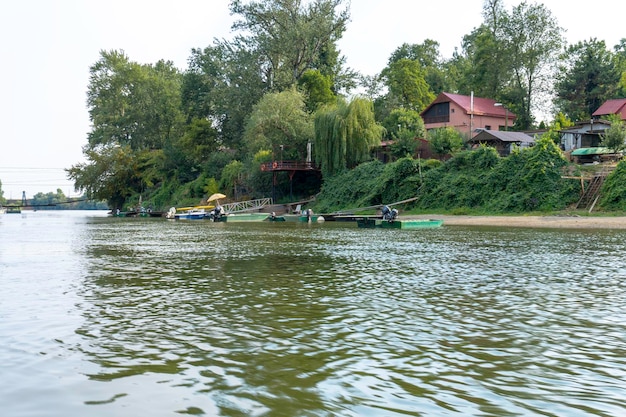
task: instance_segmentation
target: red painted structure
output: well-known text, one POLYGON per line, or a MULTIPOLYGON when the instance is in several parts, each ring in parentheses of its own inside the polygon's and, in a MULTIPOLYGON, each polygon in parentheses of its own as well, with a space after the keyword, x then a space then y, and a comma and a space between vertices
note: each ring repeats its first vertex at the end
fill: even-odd
POLYGON ((292 187, 293 183, 293 177, 297 171, 303 171, 316 172, 321 170, 311 162, 297 161, 275 161, 261 164, 261 172, 272 172, 273 176, 272 186, 273 184, 272 196, 274 201, 276 201, 275 188, 277 181, 277 172, 285 171, 288 172, 290 183, 290 195, 293 200, 293 191, 292 187))
POLYGON ((261 171, 265 172, 284 171, 303 171, 320 171, 314 164, 310 162, 296 161, 274 161, 270 162, 261 164, 261 171))

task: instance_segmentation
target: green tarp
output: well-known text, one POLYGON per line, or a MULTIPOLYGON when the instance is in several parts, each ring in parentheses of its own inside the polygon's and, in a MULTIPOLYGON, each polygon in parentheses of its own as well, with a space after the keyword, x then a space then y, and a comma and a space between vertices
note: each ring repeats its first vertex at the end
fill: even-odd
POLYGON ((571 155, 574 156, 592 155, 605 154, 611 154, 613 153, 610 148, 602 147, 593 147, 589 148, 580 148, 573 151, 572 151, 571 155))

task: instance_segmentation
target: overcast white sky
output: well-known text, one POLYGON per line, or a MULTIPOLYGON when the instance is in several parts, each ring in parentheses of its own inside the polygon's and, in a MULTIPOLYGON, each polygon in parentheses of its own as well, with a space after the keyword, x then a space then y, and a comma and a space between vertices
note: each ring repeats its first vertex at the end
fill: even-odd
MULTIPOLYGON (((55 192, 59 187, 67 195, 76 196, 72 183, 66 180, 64 169, 84 160, 82 152, 90 126, 85 102, 90 66, 97 61, 101 50, 123 49, 131 60, 141 63, 154 63, 160 59, 171 60, 182 70, 186 69, 191 48, 209 46, 215 38, 229 37, 233 19, 228 10, 228 0, 114 0, 100 1, 78 0, 26 0, 1 2, 0 11, 0 179, 5 198, 20 198, 24 190, 28 198, 38 192, 55 192)), ((450 0, 441 2, 410 0, 351 0, 351 21, 339 46, 349 66, 365 74, 373 75, 383 69, 391 53, 403 43, 420 43, 429 38, 439 42, 442 57, 449 58, 464 36, 481 23, 482 0, 450 0)), ((568 42, 573 43, 595 37, 606 42, 610 49, 625 35, 621 2, 615 0, 599 1, 592 7, 574 7, 559 0, 547 0, 543 2, 566 31, 568 42), (601 9, 604 13, 590 13, 601 9)), ((507 10, 520 1, 505 1, 507 10)))

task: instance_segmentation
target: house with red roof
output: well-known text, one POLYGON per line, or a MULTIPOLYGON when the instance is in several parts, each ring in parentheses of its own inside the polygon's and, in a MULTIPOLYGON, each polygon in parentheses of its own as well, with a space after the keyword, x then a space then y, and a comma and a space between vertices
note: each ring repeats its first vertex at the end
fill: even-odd
POLYGON ((561 130, 561 148, 565 151, 573 151, 583 148, 594 148, 601 149, 602 136, 605 130, 612 126, 607 116, 618 115, 621 120, 626 120, 626 98, 620 99, 611 99, 604 102, 592 115, 591 119, 587 121, 581 121, 570 127, 561 130))
POLYGON ((509 111, 506 107, 492 99, 442 92, 437 97, 426 109, 420 113, 427 130, 445 127, 452 127, 461 133, 468 140, 482 130, 507 130, 515 123, 516 115, 509 111))
POLYGON ((594 118, 601 119, 606 116, 613 115, 619 115, 622 120, 626 120, 626 97, 621 99, 614 99, 608 100, 601 105, 592 115, 594 118))

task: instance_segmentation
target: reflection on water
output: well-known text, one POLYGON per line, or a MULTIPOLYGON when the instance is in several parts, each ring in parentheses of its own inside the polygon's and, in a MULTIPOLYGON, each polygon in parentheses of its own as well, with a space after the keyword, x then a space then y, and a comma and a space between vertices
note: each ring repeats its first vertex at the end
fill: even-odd
MULTIPOLYGON (((41 415, 42 404, 54 405, 64 415, 109 415, 340 416, 531 416, 614 416, 626 413, 626 270, 624 232, 557 231, 451 227, 423 231, 360 230, 349 224, 224 224, 93 217, 38 224, 57 231, 41 232, 56 248, 43 265, 36 254, 21 253, 32 240, 12 246, 29 265, 15 263, 2 254, 0 274, 9 294, 0 296, 0 342, 9 349, 0 348, 0 358, 9 363, 10 377, 17 380, 2 403, 24 415, 41 415), (33 276, 34 267, 45 267, 50 279, 27 283, 16 275, 33 276), (38 392, 41 401, 26 405, 18 396, 38 392), (17 328, 38 319, 37 336, 17 328), (28 292, 29 307, 10 300, 28 292), (41 375, 23 376, 23 371, 43 368, 41 375), (46 385, 56 377, 60 384, 46 385)), ((28 218, 13 230, 30 228, 28 218)))

